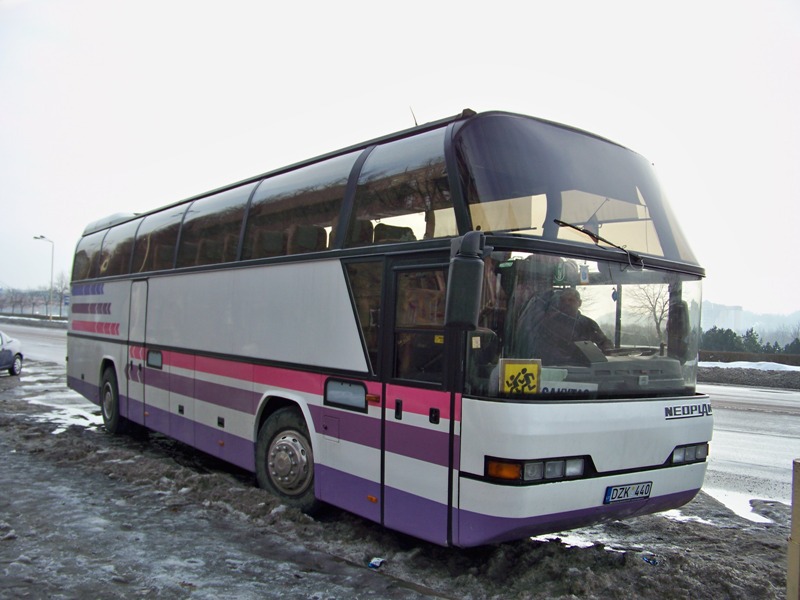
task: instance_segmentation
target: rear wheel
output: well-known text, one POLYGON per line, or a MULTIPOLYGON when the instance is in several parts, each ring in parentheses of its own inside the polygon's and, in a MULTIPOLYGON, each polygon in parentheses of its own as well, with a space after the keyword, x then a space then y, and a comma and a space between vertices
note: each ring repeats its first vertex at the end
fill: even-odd
POLYGON ((18 354, 14 356, 14 359, 12 365, 8 370, 8 373, 12 376, 19 376, 21 372, 22 368, 22 356, 18 354))
POLYGON ((125 433, 128 429, 128 420, 121 416, 120 412, 118 386, 116 374, 112 368, 107 368, 103 374, 101 386, 101 409, 104 426, 109 433, 116 434, 120 434, 125 433))
POLYGON ((314 466, 313 453, 307 426, 299 410, 292 408, 282 408, 269 417, 259 431, 257 443, 256 473, 259 486, 269 491, 288 505, 299 509, 307 513, 312 513, 320 507, 314 493, 314 466))

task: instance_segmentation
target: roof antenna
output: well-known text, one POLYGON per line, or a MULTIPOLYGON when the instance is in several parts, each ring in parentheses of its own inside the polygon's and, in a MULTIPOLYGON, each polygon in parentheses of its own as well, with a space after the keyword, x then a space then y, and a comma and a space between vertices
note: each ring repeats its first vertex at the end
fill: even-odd
POLYGON ((414 122, 415 126, 418 126, 417 120, 412 107, 410 105, 409 107, 409 111, 410 109, 414 122))

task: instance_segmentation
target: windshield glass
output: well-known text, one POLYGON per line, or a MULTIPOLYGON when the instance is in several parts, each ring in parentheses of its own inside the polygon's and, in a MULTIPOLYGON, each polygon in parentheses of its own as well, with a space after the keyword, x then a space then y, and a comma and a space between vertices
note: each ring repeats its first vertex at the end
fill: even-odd
POLYGON ((522 116, 492 113, 470 120, 458 133, 455 142, 463 189, 469 205, 473 229, 489 232, 510 232, 581 244, 593 244, 592 238, 570 227, 558 227, 557 220, 585 229, 631 251, 697 265, 696 260, 670 211, 650 163, 641 156, 616 144, 583 132, 522 116))
POLYGON ((570 259, 552 255, 495 251, 486 261, 481 316, 478 330, 468 333, 466 393, 495 397, 548 399, 658 396, 691 394, 695 392, 698 342, 700 331, 701 282, 698 276, 640 268, 615 262, 570 259))

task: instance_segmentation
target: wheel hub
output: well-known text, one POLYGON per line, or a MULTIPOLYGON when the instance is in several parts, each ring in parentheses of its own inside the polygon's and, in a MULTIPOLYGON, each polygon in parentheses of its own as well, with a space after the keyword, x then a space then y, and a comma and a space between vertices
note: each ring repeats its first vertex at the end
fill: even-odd
POLYGON ((308 452, 304 446, 304 439, 297 432, 286 432, 272 442, 268 456, 268 463, 270 476, 275 485, 285 493, 294 495, 303 491, 309 482, 308 452))

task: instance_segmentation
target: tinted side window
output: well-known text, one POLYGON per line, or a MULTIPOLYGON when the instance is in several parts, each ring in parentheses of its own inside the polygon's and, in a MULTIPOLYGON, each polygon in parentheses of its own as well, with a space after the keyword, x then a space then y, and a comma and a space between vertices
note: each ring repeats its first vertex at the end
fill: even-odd
POLYGON ((248 216, 242 259, 251 259, 319 251, 330 247, 339 216, 348 178, 358 153, 351 153, 263 180, 256 191, 248 216))
POLYGON ((128 274, 130 269, 130 260, 132 255, 135 232, 141 220, 136 220, 113 227, 109 230, 103 242, 99 270, 99 277, 128 274))
POLYGON ((371 153, 365 163, 359 178, 355 201, 355 215, 346 239, 346 246, 351 247, 369 244, 390 243, 453 236, 458 233, 448 185, 444 154, 444 128, 413 137, 378 146, 371 153))
POLYGON ((256 184, 250 184, 194 201, 187 210, 181 230, 180 243, 176 267, 211 264, 236 261, 242 222, 247 201, 256 184))
POLYGON ((393 375, 398 378, 442 384, 444 373, 444 313, 446 289, 446 270, 442 268, 397 272, 397 290, 394 343, 395 347, 395 359, 393 375))
POLYGON ((73 264, 72 280, 76 281, 93 277, 97 277, 99 267, 101 244, 107 231, 100 231, 84 237, 80 241, 77 246, 73 264))
POLYGON ((377 371, 378 361, 380 309, 383 272, 383 263, 378 261, 347 264, 346 270, 356 307, 365 344, 367 349, 373 372, 377 371))
POLYGON ((173 268, 177 238, 182 217, 186 209, 186 204, 146 216, 140 228, 135 241, 132 273, 173 268))

